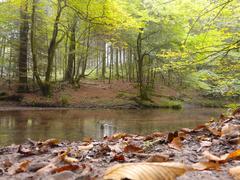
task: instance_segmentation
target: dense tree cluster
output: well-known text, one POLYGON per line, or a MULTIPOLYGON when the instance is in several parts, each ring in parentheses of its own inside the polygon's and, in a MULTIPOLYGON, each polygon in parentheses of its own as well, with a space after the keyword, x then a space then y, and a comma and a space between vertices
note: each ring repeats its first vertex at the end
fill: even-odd
POLYGON ((44 96, 51 94, 51 86, 56 82, 68 82, 75 86, 79 86, 82 78, 88 77, 97 79, 108 80, 109 84, 114 79, 120 79, 137 83, 139 88, 139 94, 141 98, 148 98, 148 93, 156 83, 161 82, 168 85, 180 87, 189 87, 202 90, 206 94, 213 96, 240 96, 240 64, 239 60, 240 34, 239 28, 240 9, 238 0, 176 0, 170 1, 160 0, 37 0, 1 0, 0 5, 0 77, 9 81, 18 80, 18 92, 27 92, 36 84, 44 96))

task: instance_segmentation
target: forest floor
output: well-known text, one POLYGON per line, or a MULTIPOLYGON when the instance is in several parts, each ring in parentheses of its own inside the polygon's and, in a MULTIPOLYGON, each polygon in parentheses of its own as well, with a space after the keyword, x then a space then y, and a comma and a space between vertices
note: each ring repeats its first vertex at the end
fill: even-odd
POLYGON ((122 133, 115 134, 109 137, 105 137, 102 141, 94 141, 89 137, 85 137, 81 142, 61 142, 56 139, 51 139, 38 142, 28 139, 27 142, 21 145, 14 145, 0 148, 0 179, 49 179, 47 180, 80 179, 88 180, 95 179, 103 179, 106 174, 105 179, 119 175, 124 179, 131 179, 131 175, 146 177, 153 177, 158 175, 162 177, 168 177, 175 174, 179 175, 186 171, 184 175, 177 178, 179 180, 202 180, 206 179, 211 180, 218 180, 239 179, 240 159, 240 108, 228 116, 221 115, 219 120, 209 122, 199 126, 194 129, 183 128, 175 132, 156 132, 147 136, 142 136, 130 134, 122 133), (118 166, 108 171, 105 170, 115 165, 118 166))
POLYGON ((132 83, 114 80, 109 85, 108 81, 92 80, 86 80, 81 81, 80 87, 76 88, 66 83, 58 83, 53 85, 52 96, 48 97, 42 96, 40 92, 32 87, 30 93, 20 94, 16 93, 16 83, 12 82, 11 85, 0 80, 0 109, 17 108, 35 107, 48 108, 97 108, 120 109, 156 108, 172 108, 177 109, 182 108, 185 104, 193 106, 212 107, 225 107, 226 104, 232 103, 224 100, 209 99, 200 95, 196 90, 174 88, 163 85, 162 84, 156 85, 154 91, 150 92, 151 96, 150 101, 143 101, 138 98, 138 91, 136 83, 132 83))
POLYGON ((10 107, 24 106, 25 107, 59 107, 82 108, 120 108, 127 109, 147 107, 154 108, 181 108, 182 104, 180 94, 177 90, 164 86, 160 86, 156 88, 154 93, 152 93, 151 101, 139 101, 139 98, 137 98, 138 91, 136 87, 136 84, 119 81, 112 81, 110 85, 106 82, 94 80, 83 80, 79 88, 75 88, 68 84, 64 83, 55 84, 53 88, 52 97, 44 97, 37 91, 24 94, 16 94, 16 85, 11 85, 10 88, 7 85, 0 82, 0 106, 5 108, 10 107), (1 92, 3 93, 1 96, 1 92))

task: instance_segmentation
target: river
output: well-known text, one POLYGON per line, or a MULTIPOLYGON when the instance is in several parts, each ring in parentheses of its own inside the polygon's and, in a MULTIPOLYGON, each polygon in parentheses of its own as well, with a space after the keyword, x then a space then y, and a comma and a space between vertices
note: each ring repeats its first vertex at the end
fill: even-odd
POLYGON ((218 118, 220 114, 224 111, 223 109, 203 108, 188 108, 180 110, 161 109, 147 110, 90 110, 68 109, 57 109, 19 110, 0 111, 0 146, 14 144, 24 143, 28 137, 35 140, 42 140, 50 138, 58 138, 62 140, 68 140, 75 141, 80 140, 85 137, 91 137, 95 139, 101 139, 102 137, 111 135, 117 132, 122 132, 145 135, 155 132, 173 131, 185 127, 192 128, 198 125, 206 122, 212 118, 218 118))

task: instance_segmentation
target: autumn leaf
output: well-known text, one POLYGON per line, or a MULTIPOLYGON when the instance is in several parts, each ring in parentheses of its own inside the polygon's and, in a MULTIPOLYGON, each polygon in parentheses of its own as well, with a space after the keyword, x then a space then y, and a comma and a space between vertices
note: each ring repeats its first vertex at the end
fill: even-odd
POLYGON ((127 145, 124 149, 124 152, 127 153, 140 152, 144 151, 143 150, 143 149, 134 145, 130 144, 131 145, 127 145))
POLYGON ((213 135, 217 136, 221 136, 222 133, 220 133, 222 132, 218 130, 210 127, 207 127, 207 128, 213 135))
POLYGON ((49 139, 41 143, 41 145, 55 146, 59 144, 60 142, 58 139, 52 138, 53 139, 49 139))
POLYGON ((147 179, 156 180, 162 179, 160 180, 167 180, 171 179, 172 180, 179 176, 183 175, 183 174, 189 170, 191 169, 183 164, 173 162, 169 162, 167 163, 142 163, 122 164, 118 164, 110 168, 106 171, 104 176, 104 180, 108 180, 112 179, 117 180, 126 179, 143 180, 147 179))
POLYGON ((229 136, 233 135, 240 130, 240 125, 229 124, 225 124, 222 128, 221 133, 222 136, 229 136))
POLYGON ((78 165, 67 165, 65 166, 59 167, 52 170, 52 173, 59 173, 65 171, 74 171, 80 168, 78 165))
POLYGON ((230 159, 235 159, 240 157, 240 149, 238 150, 237 150, 229 154, 227 158, 230 159))
POLYGON ((38 176, 47 175, 52 173, 57 167, 55 164, 51 163, 49 164, 46 166, 45 166, 37 171, 35 175, 38 176))
POLYGON ((80 151, 84 151, 91 150, 93 148, 93 144, 91 142, 91 144, 84 146, 78 146, 78 150, 80 151))
POLYGON ((82 141, 85 142, 90 143, 94 140, 90 137, 84 137, 82 141))
POLYGON ((120 162, 125 162, 125 158, 123 154, 119 154, 113 153, 112 155, 111 162, 115 161, 120 162))
POLYGON ((8 169, 9 176, 10 175, 12 175, 23 172, 26 172, 28 168, 31 161, 27 160, 24 161, 16 164, 15 164, 8 169))
POLYGON ((169 156, 167 155, 159 154, 155 154, 151 156, 145 161, 148 162, 165 162, 169 161, 169 156))
POLYGON ((198 162, 200 163, 196 163, 191 166, 194 168, 192 169, 201 171, 206 170, 220 170, 220 164, 215 162, 198 162))
POLYGON ((169 147, 180 151, 183 145, 182 144, 180 137, 175 137, 172 141, 172 142, 168 144, 169 147))
POLYGON ((238 167, 234 167, 230 169, 229 170, 229 174, 236 180, 240 180, 240 166, 236 166, 238 167))
POLYGON ((228 158, 229 154, 225 154, 219 157, 210 153, 209 151, 204 151, 203 154, 203 156, 209 160, 209 161, 213 161, 221 163, 227 162, 226 161, 228 158))
POLYGON ((79 162, 79 160, 75 158, 71 157, 70 157, 66 155, 66 156, 63 157, 63 161, 70 164, 79 162))

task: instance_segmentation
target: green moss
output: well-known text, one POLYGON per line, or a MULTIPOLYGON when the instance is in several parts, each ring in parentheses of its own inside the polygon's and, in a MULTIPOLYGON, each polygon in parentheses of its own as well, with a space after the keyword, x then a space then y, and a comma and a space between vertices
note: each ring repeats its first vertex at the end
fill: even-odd
POLYGON ((158 103, 160 108, 168 108, 177 109, 181 109, 183 107, 183 103, 181 101, 171 100, 162 100, 158 103))
POLYGON ((180 109, 183 107, 182 104, 182 102, 178 101, 171 100, 165 99, 161 99, 160 102, 156 102, 145 100, 141 100, 138 98, 135 99, 135 100, 141 107, 146 108, 165 108, 180 109))
POLYGON ((232 104, 228 104, 223 107, 229 108, 234 110, 235 109, 239 108, 240 106, 240 104, 230 103, 232 104))
POLYGON ((225 101, 217 100, 205 99, 201 99, 203 100, 197 100, 193 101, 193 103, 199 105, 203 107, 219 108, 221 108, 225 107, 226 103, 225 101))

